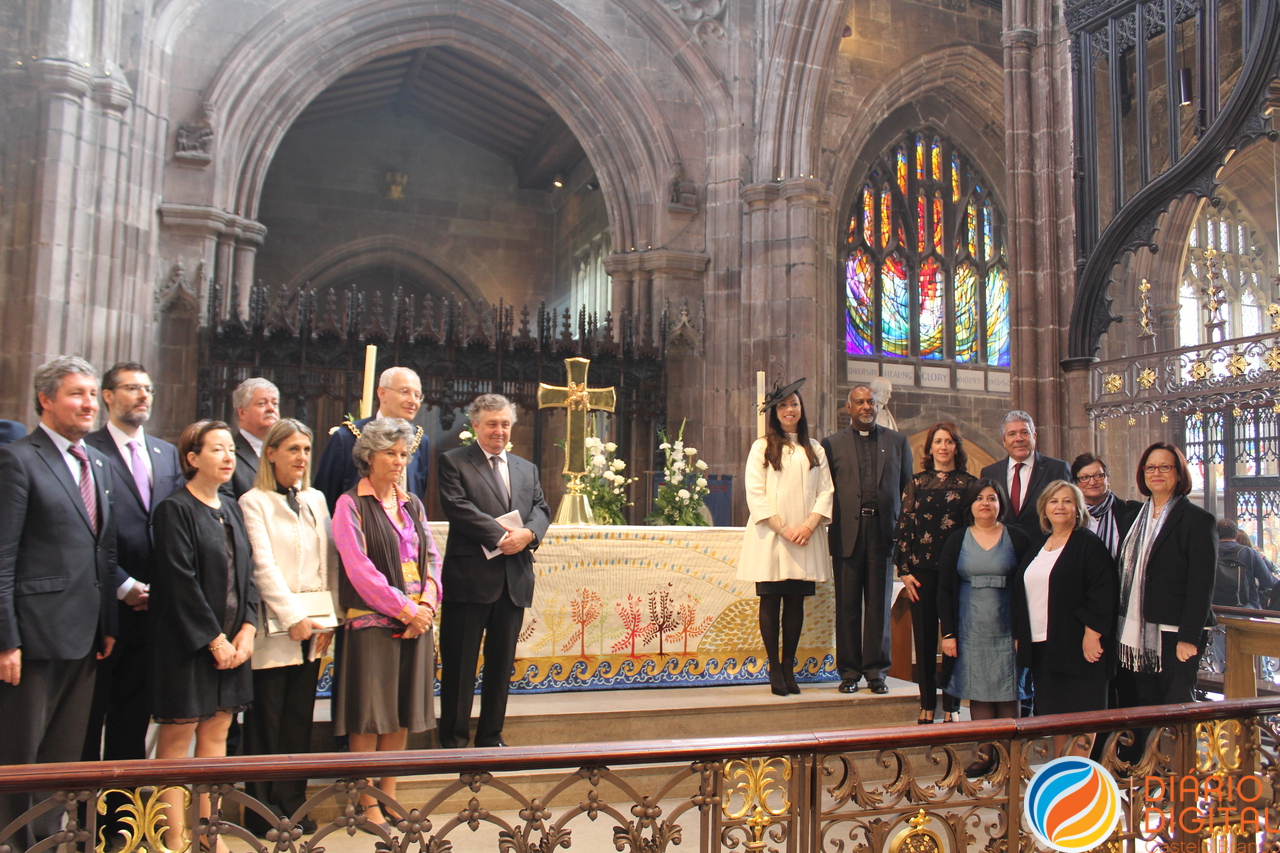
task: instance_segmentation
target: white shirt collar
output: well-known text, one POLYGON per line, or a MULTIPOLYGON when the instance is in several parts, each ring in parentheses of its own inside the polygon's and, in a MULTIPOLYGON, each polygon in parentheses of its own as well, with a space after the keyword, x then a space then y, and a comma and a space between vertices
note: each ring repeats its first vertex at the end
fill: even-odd
POLYGON ((145 451, 146 447, 145 438, 145 431, 143 427, 139 427, 136 437, 130 437, 109 420, 107 421, 107 430, 124 456, 128 458, 129 455, 127 451, 129 442, 136 441, 141 451, 145 451))
POLYGON ((68 454, 69 449, 74 446, 83 447, 83 440, 73 443, 41 421, 40 426, 53 440, 59 452, 64 455, 68 454))
POLYGON ((507 464, 506 452, 505 448, 497 454, 490 454, 488 451, 481 448, 486 457, 486 461, 488 461, 495 457, 495 456, 501 460, 504 465, 507 464))
POLYGON ((261 457, 261 452, 263 444, 263 441, 242 428, 239 431, 242 436, 248 441, 252 449, 257 456, 261 457))
MULTIPOLYGON (((1029 472, 1032 470, 1035 457, 1035 453, 1033 451, 1022 463, 1024 471, 1029 472)), ((1010 456, 1009 459, 1008 470, 1010 477, 1014 473, 1015 467, 1013 467, 1019 463, 1010 456)))

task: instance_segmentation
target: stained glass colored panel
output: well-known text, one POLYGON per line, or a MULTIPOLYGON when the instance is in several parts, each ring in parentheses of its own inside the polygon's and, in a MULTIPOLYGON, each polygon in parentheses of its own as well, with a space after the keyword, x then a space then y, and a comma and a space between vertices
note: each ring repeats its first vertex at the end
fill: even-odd
POLYGON ((956 324, 956 362, 974 362, 979 356, 979 340, 978 335, 979 319, 977 313, 977 277, 974 267, 970 264, 966 263, 957 268, 955 280, 956 324))
POLYGON ((849 220, 847 232, 847 244, 851 247, 856 244, 859 231, 861 227, 861 219, 859 215, 855 213, 849 220))
POLYGON ((874 222, 875 200, 873 191, 870 185, 864 185, 862 211, 862 227, 864 244, 868 247, 874 246, 874 222))
POLYGON ((977 241, 978 237, 976 204, 971 198, 966 207, 966 233, 968 250, 971 257, 976 259, 979 257, 977 241))
POLYGON ((987 362, 991 366, 1006 367, 1010 366, 1009 299, 1007 273, 1003 265, 996 265, 987 274, 985 293, 987 362))
POLYGON ((918 180, 924 180, 925 176, 926 161, 925 146, 923 135, 916 134, 916 176, 918 180))
POLYGON ((933 137, 931 158, 932 174, 932 180, 937 181, 942 181, 942 154, 940 141, 937 137, 933 137))
POLYGON ((927 213, 928 211, 924 192, 922 190, 917 193, 917 243, 918 251, 922 253, 927 252, 927 213))
POLYGON ((880 329, 882 353, 887 356, 904 357, 909 354, 910 332, 910 314, 911 308, 906 270, 902 257, 895 252, 884 260, 880 276, 881 295, 880 299, 881 317, 880 329))
POLYGON ((908 160, 905 146, 901 145, 897 148, 896 161, 896 171, 897 183, 900 191, 905 197, 907 192, 908 170, 908 160))
POLYGON ((933 201, 933 217, 932 221, 933 241, 933 247, 935 251, 942 252, 946 251, 943 238, 944 232, 944 215, 943 202, 941 193, 935 193, 933 201))
POLYGON ((985 253, 985 259, 989 261, 993 260, 995 255, 995 244, 993 228, 993 218, 991 201, 988 198, 983 205, 983 241, 985 253))
POLYGON ((932 256, 927 258, 921 268, 919 282, 920 302, 919 323, 920 345, 920 355, 922 359, 940 359, 944 356, 945 290, 945 278, 938 260, 932 256))
POLYGON ((846 274, 846 345, 848 355, 874 355, 873 302, 874 283, 871 261, 867 253, 860 249, 852 254, 847 263, 846 274))
POLYGON ((888 245, 892 231, 892 198, 891 191, 887 186, 881 190, 880 207, 880 246, 883 248, 888 245))
POLYGON ((958 203, 961 195, 960 166, 958 153, 953 151, 951 161, 951 175, 952 197, 953 203, 958 203))

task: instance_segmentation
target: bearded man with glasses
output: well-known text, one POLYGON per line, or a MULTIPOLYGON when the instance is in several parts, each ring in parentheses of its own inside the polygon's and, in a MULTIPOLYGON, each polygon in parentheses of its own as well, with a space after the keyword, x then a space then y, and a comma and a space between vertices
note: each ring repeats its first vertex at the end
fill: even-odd
POLYGON ((1081 489, 1089 516, 1089 529, 1103 540, 1114 558, 1118 556, 1120 546, 1143 505, 1138 501, 1122 499, 1111 490, 1109 479, 1109 470, 1101 458, 1091 453, 1082 453, 1071 464, 1072 481, 1081 489))

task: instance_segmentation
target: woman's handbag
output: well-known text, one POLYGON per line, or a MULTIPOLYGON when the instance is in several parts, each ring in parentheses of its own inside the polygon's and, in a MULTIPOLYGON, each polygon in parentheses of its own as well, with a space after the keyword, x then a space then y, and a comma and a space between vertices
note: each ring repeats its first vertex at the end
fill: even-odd
MULTIPOLYGON (((316 590, 295 593, 306 617, 317 623, 322 629, 329 630, 337 628, 339 621, 334 608, 332 593, 326 590, 316 590)), ((290 626, 283 625, 269 608, 265 608, 267 612, 267 635, 288 635, 290 626)))

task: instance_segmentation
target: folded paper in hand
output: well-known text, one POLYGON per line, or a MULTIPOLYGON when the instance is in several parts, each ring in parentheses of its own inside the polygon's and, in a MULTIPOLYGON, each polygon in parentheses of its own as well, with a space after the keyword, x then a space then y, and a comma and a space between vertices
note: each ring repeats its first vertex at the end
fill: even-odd
MULTIPOLYGON (((512 510, 494 519, 509 531, 518 529, 523 526, 521 516, 518 510, 512 510)), ((491 560, 502 553, 500 548, 490 549, 482 545, 482 549, 487 559, 491 560)))

